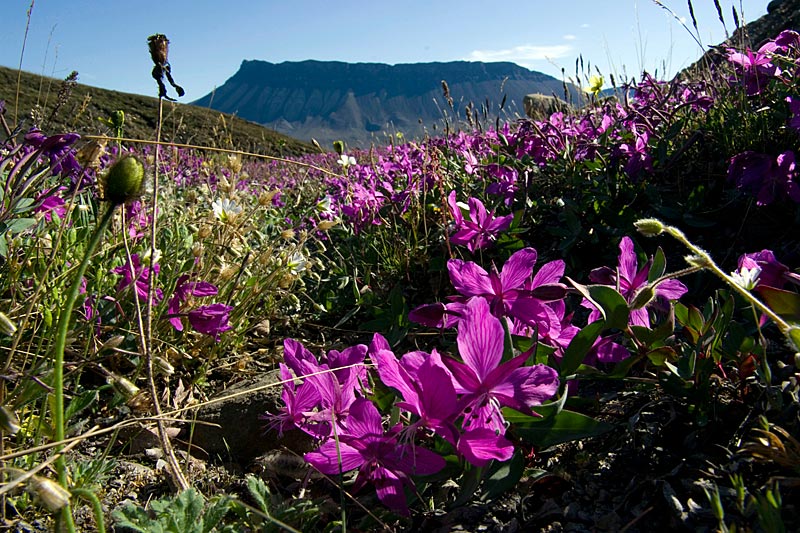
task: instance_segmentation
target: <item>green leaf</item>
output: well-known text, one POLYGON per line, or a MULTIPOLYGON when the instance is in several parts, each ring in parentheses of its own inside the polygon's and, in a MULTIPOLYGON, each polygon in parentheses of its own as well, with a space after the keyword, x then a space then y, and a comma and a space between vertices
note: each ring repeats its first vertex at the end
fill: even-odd
POLYGON ((521 453, 517 450, 510 460, 501 463, 497 462, 493 465, 483 482, 484 490, 480 497, 481 501, 491 501, 504 493, 514 487, 521 478, 524 471, 524 461, 521 453))
POLYGON ((251 475, 246 476, 246 484, 251 495, 255 501, 260 511, 267 514, 270 514, 270 508, 267 502, 271 495, 268 487, 261 478, 251 475))
POLYGON ((582 295, 591 302, 599 309, 605 320, 606 327, 610 329, 625 329, 629 321, 629 307, 624 297, 612 287, 604 285, 592 285, 586 286, 578 283, 568 277, 564 278, 582 295))
POLYGON ((599 320, 588 325, 581 329, 570 342, 565 351, 561 363, 561 376, 566 376, 572 374, 584 360, 587 354, 600 334, 605 328, 606 325, 604 320, 599 320))
POLYGON ((764 301, 775 313, 788 322, 800 322, 800 294, 793 292, 767 286, 758 286, 758 292, 764 301))
POLYGON ((530 418, 531 422, 525 426, 519 425, 513 427, 513 432, 528 443, 539 448, 546 448, 561 443, 600 435, 613 429, 613 425, 600 421, 579 413, 567 410, 563 410, 555 416, 541 420, 530 418))
POLYGON ((663 366, 667 360, 675 360, 677 356, 675 350, 670 347, 665 346, 651 351, 647 353, 648 359, 656 366, 663 366))
POLYGON ((651 283, 662 276, 666 270, 666 261, 665 256, 662 249, 659 247, 653 257, 653 261, 651 265, 650 269, 648 273, 648 282, 651 283))
POLYGON ((7 232, 13 235, 26 230, 36 224, 37 220, 34 218, 17 218, 0 224, 0 235, 7 232))
POLYGON ((800 327, 797 325, 793 325, 787 333, 788 336, 794 345, 794 350, 800 350, 800 327))
POLYGON ((12 211, 13 213, 18 214, 23 213, 30 210, 34 207, 35 202, 33 198, 23 198, 18 200, 12 211))
POLYGON ((98 396, 98 390, 87 390, 72 399, 67 407, 66 407, 64 416, 67 421, 71 419, 71 417, 87 408, 97 400, 98 396))
POLYGON ((216 528, 232 507, 233 500, 227 496, 221 496, 216 498, 210 503, 205 512, 202 520, 204 533, 210 533, 216 530, 216 528))

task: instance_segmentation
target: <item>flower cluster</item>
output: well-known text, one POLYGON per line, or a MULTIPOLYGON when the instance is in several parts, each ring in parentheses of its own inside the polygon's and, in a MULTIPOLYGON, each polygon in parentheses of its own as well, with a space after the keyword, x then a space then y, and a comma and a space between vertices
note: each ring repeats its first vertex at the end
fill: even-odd
POLYGON ((413 486, 411 476, 434 474, 446 466, 443 457, 412 441, 417 437, 426 441, 435 434, 448 443, 467 461, 481 467, 493 460, 508 460, 515 446, 504 436, 508 425, 500 408, 507 407, 534 416, 533 408, 553 396, 560 385, 556 371, 544 365, 524 366, 528 353, 521 354, 503 363, 505 332, 500 320, 491 314, 487 300, 474 297, 463 305, 458 323, 458 350, 461 360, 435 352, 409 352, 398 359, 383 336, 376 334, 369 347, 360 344, 342 352, 332 351, 321 362, 297 341, 286 339, 284 346, 284 364, 279 368, 284 382, 282 397, 286 406, 279 413, 268 416, 272 427, 281 432, 295 426, 321 440, 319 448, 305 456, 306 460, 323 473, 336 474, 357 469, 356 487, 373 484, 381 501, 396 512, 407 513, 403 486, 413 486), (380 380, 400 395, 397 406, 409 415, 405 422, 386 428, 377 408, 370 400, 365 359, 369 356, 380 380))

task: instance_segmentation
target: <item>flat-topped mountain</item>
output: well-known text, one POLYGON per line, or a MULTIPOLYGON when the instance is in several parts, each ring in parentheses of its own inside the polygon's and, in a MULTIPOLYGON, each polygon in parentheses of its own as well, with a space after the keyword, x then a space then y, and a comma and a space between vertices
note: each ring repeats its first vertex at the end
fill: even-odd
MULTIPOLYGON (((377 63, 348 63, 332 61, 308 61, 275 63, 245 60, 238 72, 213 92, 198 100, 194 104, 237 115, 301 140, 316 139, 325 145, 340 138, 351 145, 364 147, 373 142, 383 144, 389 136, 399 132, 409 138, 444 129, 444 113, 452 126, 457 117, 464 120, 466 106, 472 103, 479 120, 493 123, 497 115, 502 119, 524 116, 523 97, 533 92, 564 98, 564 83, 556 78, 506 62, 489 63, 464 61, 389 65, 377 63), (442 80, 448 85, 452 108, 443 93, 442 80)), ((577 89, 569 87, 574 97, 577 89)))

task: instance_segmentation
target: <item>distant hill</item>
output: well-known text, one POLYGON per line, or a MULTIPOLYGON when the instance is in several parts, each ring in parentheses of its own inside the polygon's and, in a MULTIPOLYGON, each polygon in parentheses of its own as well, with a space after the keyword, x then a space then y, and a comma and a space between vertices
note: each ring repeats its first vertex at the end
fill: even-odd
MULTIPOLYGON (((31 113, 39 104, 40 111, 33 111, 42 118, 37 121, 46 133, 73 131, 83 134, 110 134, 109 128, 100 121, 118 109, 125 112, 125 136, 139 139, 154 140, 158 106, 158 98, 125 93, 76 84, 69 97, 50 121, 49 119, 64 81, 23 72, 20 84, 18 119, 24 121, 23 128, 32 126, 31 113)), ((231 148, 271 155, 296 155, 313 151, 313 146, 282 135, 260 125, 218 111, 185 104, 165 101, 162 140, 222 148, 231 148)), ((6 102, 6 121, 12 123, 17 83, 17 70, 0 67, 0 99, 6 102)), ((154 82, 154 95, 157 90, 154 82)))
MULTIPOLYGON (((451 120, 464 120, 466 106, 471 103, 479 121, 492 124, 498 116, 502 119, 524 116, 523 97, 533 92, 565 98, 562 80, 506 62, 489 63, 464 61, 389 65, 377 63, 348 63, 332 61, 310 61, 274 63, 246 59, 235 74, 213 92, 197 100, 193 104, 235 114, 301 140, 315 139, 326 145, 339 138, 353 146, 365 147, 372 142, 385 143, 388 136, 400 131, 408 138, 420 136, 436 127, 439 134, 444 127, 443 112, 451 120), (447 81, 453 108, 443 95, 442 80, 447 81)), ((579 94, 576 88, 570 87, 572 98, 579 94)))

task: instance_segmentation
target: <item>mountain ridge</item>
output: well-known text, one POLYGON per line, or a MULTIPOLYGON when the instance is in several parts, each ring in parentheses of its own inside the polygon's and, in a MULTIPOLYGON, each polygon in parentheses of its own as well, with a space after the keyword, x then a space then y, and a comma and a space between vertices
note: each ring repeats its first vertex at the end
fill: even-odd
MULTIPOLYGON (((464 61, 390 64, 310 60, 275 63, 258 60, 243 60, 238 71, 222 85, 192 104, 235 114, 301 140, 316 139, 325 144, 342 139, 351 145, 365 147, 371 143, 384 141, 398 131, 408 138, 418 137, 442 126, 442 118, 466 120, 464 113, 470 101, 483 120, 493 123, 496 118, 509 119, 524 115, 522 98, 531 92, 564 97, 565 84, 560 80, 509 62, 482 62, 464 61), (443 81, 447 81, 452 107, 443 94, 443 81)), ((578 88, 569 87, 570 97, 578 98, 578 88)))

